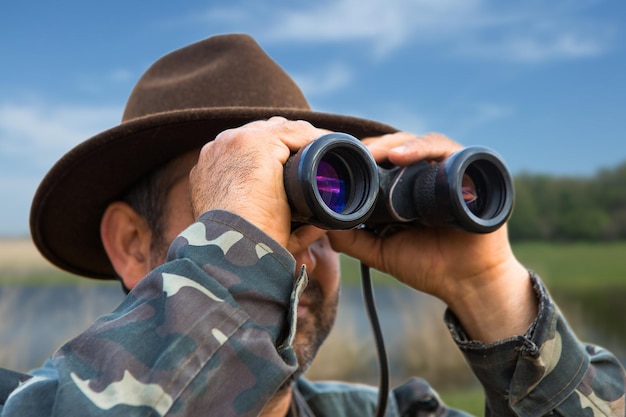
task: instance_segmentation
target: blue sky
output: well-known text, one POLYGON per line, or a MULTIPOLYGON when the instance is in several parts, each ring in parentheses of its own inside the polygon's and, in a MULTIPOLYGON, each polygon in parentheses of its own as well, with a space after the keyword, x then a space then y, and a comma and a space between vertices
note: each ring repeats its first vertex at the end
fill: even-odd
POLYGON ((4 2, 0 9, 0 231, 0 236, 28 234, 28 210, 36 186, 52 164, 71 147, 99 132, 118 124, 127 98, 135 82, 154 60, 175 49, 217 33, 248 32, 298 81, 314 109, 376 119, 415 133, 439 130, 466 145, 479 144, 490 146, 501 153, 514 174, 525 171, 558 175, 593 175, 597 170, 626 161, 626 27, 626 2, 595 0, 505 2, 494 0, 413 0, 223 1, 153 1, 113 0, 98 2, 62 0, 46 2, 4 2))

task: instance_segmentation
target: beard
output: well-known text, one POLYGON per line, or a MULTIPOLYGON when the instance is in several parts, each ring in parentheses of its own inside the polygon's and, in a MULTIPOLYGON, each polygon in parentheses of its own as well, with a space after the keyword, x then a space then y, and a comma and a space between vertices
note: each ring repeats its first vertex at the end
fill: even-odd
POLYGON ((299 364, 297 371, 284 383, 283 388, 287 388, 297 379, 309 369, 319 349, 331 331, 335 321, 339 297, 339 290, 327 297, 325 297, 321 288, 318 282, 314 280, 310 280, 304 292, 303 297, 306 297, 308 310, 308 314, 298 317, 296 331, 296 335, 294 339, 294 350, 299 364))

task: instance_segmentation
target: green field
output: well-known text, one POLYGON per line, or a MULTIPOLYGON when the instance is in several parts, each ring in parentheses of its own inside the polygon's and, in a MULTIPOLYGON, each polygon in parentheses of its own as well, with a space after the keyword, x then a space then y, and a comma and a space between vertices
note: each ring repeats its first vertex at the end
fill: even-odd
POLYGON ((602 243, 554 243, 534 242, 532 243, 520 243, 513 246, 515 254, 524 265, 536 271, 551 288, 583 288, 604 286, 626 288, 626 242, 602 243))
MULTIPOLYGON (((626 242, 598 243, 562 243, 540 242, 527 242, 514 244, 513 249, 518 259, 528 268, 537 272, 550 288, 557 289, 565 288, 569 289, 576 288, 582 289, 590 287, 615 287, 626 288, 626 242)), ((343 259, 342 270, 342 282, 346 284, 357 283, 359 278, 358 263, 353 259, 343 259)), ((379 284, 393 283, 395 281, 379 273, 374 273, 375 282, 379 284)))
POLYGON ((484 395, 481 388, 477 387, 477 388, 468 389, 460 391, 444 391, 439 393, 445 403, 451 407, 460 410, 462 410, 475 416, 484 416, 484 395))

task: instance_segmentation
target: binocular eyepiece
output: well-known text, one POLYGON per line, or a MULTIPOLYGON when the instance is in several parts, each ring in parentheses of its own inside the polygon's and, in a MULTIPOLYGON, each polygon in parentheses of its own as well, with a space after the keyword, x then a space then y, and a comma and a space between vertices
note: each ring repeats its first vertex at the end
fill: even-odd
POLYGON ((418 224, 428 226, 454 226, 470 232, 487 233, 497 229, 509 219, 513 207, 514 193, 511 176, 501 158, 489 148, 475 146, 464 148, 438 163, 422 161, 403 167, 378 165, 367 148, 357 138, 341 133, 331 133, 318 138, 289 158, 284 169, 284 184, 291 209, 293 222, 312 224, 320 228, 337 230, 354 228, 362 225, 379 233, 400 225, 418 224))

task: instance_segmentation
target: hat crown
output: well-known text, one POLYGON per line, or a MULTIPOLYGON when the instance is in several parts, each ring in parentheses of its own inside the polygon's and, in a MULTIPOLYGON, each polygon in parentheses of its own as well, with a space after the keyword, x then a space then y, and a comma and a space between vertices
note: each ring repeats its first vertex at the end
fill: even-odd
POLYGON ((309 105, 300 89, 280 66, 272 60, 250 36, 241 34, 211 37, 168 54, 156 61, 142 76, 129 97, 122 120, 127 121, 147 116, 180 110, 207 108, 255 107, 310 110, 309 105))

